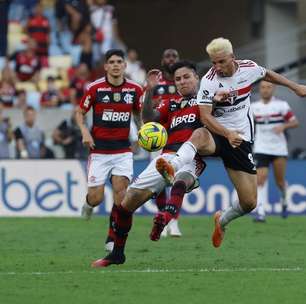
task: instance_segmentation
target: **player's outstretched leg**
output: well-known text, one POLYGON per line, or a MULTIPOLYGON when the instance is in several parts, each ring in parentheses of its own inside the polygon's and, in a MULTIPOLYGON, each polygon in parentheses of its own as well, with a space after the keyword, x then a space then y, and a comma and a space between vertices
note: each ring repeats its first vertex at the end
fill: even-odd
MULTIPOLYGON (((177 180, 174 184, 171 190, 169 202, 167 203, 163 212, 158 212, 158 214, 154 217, 152 230, 150 234, 150 239, 153 241, 158 241, 163 230, 166 225, 171 223, 171 221, 176 220, 177 222, 177 216, 179 213, 182 203, 187 187, 185 182, 181 180, 177 180)), ((172 232, 176 235, 171 236, 181 236, 181 233, 177 225, 177 230, 172 232)))
POLYGON ((125 245, 128 235, 132 225, 132 217, 133 213, 127 210, 120 205, 114 213, 113 221, 114 232, 115 236, 114 243, 114 247, 112 252, 102 259, 97 260, 92 263, 92 267, 96 268, 109 266, 113 264, 117 265, 125 263, 125 257, 124 253, 125 245))

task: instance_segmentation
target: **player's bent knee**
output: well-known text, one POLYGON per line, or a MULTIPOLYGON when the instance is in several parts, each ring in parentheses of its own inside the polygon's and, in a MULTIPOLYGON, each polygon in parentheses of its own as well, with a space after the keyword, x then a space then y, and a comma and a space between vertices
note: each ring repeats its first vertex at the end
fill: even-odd
POLYGON ((87 196, 87 200, 90 205, 95 206, 99 205, 102 202, 103 198, 103 193, 94 192, 92 193, 89 192, 87 196))
POLYGON ((174 181, 174 185, 176 182, 180 182, 180 181, 185 183, 187 188, 191 187, 194 184, 195 180, 191 173, 185 172, 179 172, 175 177, 174 181))
POLYGON ((126 193, 126 194, 123 199, 121 205, 128 210, 132 212, 133 212, 139 207, 144 204, 147 200, 151 198, 153 194, 148 190, 142 189, 130 188, 126 193))
POLYGON ((193 132, 191 137, 190 137, 189 141, 191 141, 194 146, 198 149, 199 149, 203 146, 207 145, 210 139, 208 131, 204 128, 198 128, 193 132))

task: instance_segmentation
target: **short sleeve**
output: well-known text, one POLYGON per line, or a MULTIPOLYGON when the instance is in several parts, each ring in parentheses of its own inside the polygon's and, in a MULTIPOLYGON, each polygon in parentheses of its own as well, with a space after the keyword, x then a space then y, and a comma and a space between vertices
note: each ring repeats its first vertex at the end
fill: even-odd
POLYGON ((243 61, 240 65, 246 67, 249 74, 248 77, 251 83, 254 83, 264 78, 266 74, 266 70, 264 67, 260 66, 256 63, 254 61, 248 60, 247 61, 243 61))
POLYGON ((94 100, 91 88, 90 86, 89 88, 87 88, 80 102, 80 108, 86 111, 86 113, 88 112, 93 104, 94 100))
POLYGON ((144 94, 142 87, 138 86, 136 88, 136 99, 133 105, 133 110, 137 112, 140 112, 141 110, 141 105, 142 101, 141 103, 143 96, 143 92, 144 94))
POLYGON ((201 81, 200 88, 197 95, 197 104, 200 105, 213 105, 213 99, 215 94, 217 90, 216 84, 215 82, 208 79, 204 76, 201 81))
POLYGON ((285 121, 287 122, 295 118, 295 116, 292 110, 289 105, 285 100, 283 103, 282 112, 282 114, 284 118, 285 121))

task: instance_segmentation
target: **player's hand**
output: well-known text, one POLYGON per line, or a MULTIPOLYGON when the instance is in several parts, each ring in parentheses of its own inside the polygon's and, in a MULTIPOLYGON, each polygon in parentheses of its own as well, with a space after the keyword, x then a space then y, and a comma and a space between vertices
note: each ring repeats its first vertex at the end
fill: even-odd
POLYGON ((306 97, 306 86, 304 85, 302 85, 298 84, 294 90, 294 91, 296 94, 297 95, 301 97, 306 97))
POLYGON ((285 129, 283 125, 281 125, 274 127, 273 130, 274 133, 279 134, 283 133, 285 129))
POLYGON ((220 91, 217 91, 213 99, 213 101, 218 102, 216 103, 221 103, 226 101, 229 97, 229 91, 222 90, 218 90, 220 91))
POLYGON ((147 88, 150 89, 151 89, 158 85, 159 80, 161 79, 162 73, 160 70, 156 69, 151 69, 147 74, 147 88))
POLYGON ((242 134, 236 131, 229 131, 229 134, 228 132, 227 138, 230 144, 233 148, 237 148, 242 143, 243 139, 241 135, 242 134))
POLYGON ((83 132, 82 137, 82 143, 89 148, 92 149, 95 147, 95 144, 93 139, 91 135, 88 130, 87 130, 83 132))

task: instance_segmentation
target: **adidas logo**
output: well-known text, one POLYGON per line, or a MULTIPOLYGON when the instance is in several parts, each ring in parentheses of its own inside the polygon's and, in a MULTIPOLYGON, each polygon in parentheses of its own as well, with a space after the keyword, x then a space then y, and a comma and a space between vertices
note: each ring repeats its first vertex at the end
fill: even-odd
POLYGON ((220 82, 219 84, 219 88, 222 88, 223 86, 220 82))
POLYGON ((110 99, 108 95, 107 95, 103 97, 102 101, 106 103, 110 101, 110 99))

